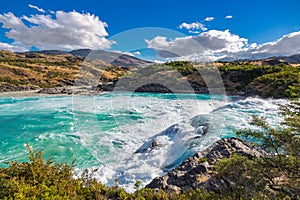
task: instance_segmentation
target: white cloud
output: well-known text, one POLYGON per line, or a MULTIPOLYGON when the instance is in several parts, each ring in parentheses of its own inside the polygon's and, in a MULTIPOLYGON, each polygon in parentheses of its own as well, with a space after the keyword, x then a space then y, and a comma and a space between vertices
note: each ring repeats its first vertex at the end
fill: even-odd
POLYGON ((134 57, 134 54, 130 52, 119 52, 122 54, 128 55, 134 57))
POLYGON ((151 40, 145 40, 148 46, 148 48, 152 48, 157 49, 165 48, 169 46, 169 42, 166 40, 167 38, 163 36, 157 36, 151 40))
POLYGON ((250 49, 249 51, 253 54, 278 55, 286 55, 299 54, 300 52, 300 31, 296 32, 295 32, 285 35, 279 39, 275 41, 266 43, 260 45, 256 45, 255 48, 250 49))
POLYGON ((137 55, 141 55, 141 52, 137 51, 135 51, 134 54, 137 55))
POLYGON ((17 52, 21 52, 28 51, 28 49, 23 47, 13 45, 5 43, 0 42, 0 50, 4 50, 17 52))
POLYGON ((208 21, 213 21, 214 19, 214 17, 207 17, 203 20, 210 22, 208 21))
POLYGON ((27 48, 34 46, 40 49, 53 49, 68 50, 84 48, 101 49, 110 48, 113 42, 106 39, 107 34, 106 30, 107 24, 101 21, 97 16, 87 13, 79 13, 75 11, 70 12, 56 11, 55 16, 40 14, 28 16, 16 17, 14 14, 10 12, 6 14, 0 14, 0 20, 3 24, 2 27, 10 30, 6 34, 7 38, 14 39, 13 45, 22 46, 27 48), (27 27, 22 21, 26 21, 31 24, 27 27))
POLYGON ((185 22, 183 22, 183 23, 179 25, 180 30, 181 29, 194 30, 199 30, 206 31, 207 29, 204 24, 200 23, 201 22, 197 22, 189 23, 189 24, 185 22))
POLYGON ((45 13, 45 10, 34 5, 30 4, 28 6, 33 9, 35 9, 40 12, 45 13))
POLYGON ((228 15, 224 18, 227 19, 232 19, 234 17, 232 15, 228 15))
POLYGON ((165 63, 165 61, 157 60, 150 60, 153 62, 159 64, 165 63))
POLYGON ((245 48, 240 51, 234 53, 230 53, 224 54, 227 56, 242 59, 260 59, 269 57, 274 56, 287 56, 295 54, 300 54, 300 31, 296 32, 294 32, 283 36, 279 39, 275 41, 266 43, 260 44, 253 43, 246 48, 245 48))
POLYGON ((189 30, 188 32, 192 34, 199 34, 200 32, 201 31, 197 31, 189 30))
POLYGON ((167 51, 179 55, 182 59, 197 60, 195 59, 206 60, 215 60, 226 57, 232 57, 238 59, 259 59, 274 56, 286 56, 296 54, 300 54, 300 31, 291 33, 283 36, 279 39, 275 41, 262 44, 255 44, 257 43, 248 44, 248 40, 232 33, 228 30, 223 31, 215 30, 211 30, 195 36, 188 36, 176 38, 172 40, 168 40, 166 37, 158 36, 150 40, 145 40, 149 48, 153 48, 159 51, 167 51))
POLYGON ((208 54, 206 55, 215 54, 233 53, 240 52, 248 46, 248 39, 242 38, 237 35, 233 34, 228 30, 223 31, 213 30, 209 30, 211 31, 204 32, 196 36, 189 36, 176 38, 173 40, 168 41, 166 37, 158 36, 150 40, 145 40, 149 48, 153 48, 159 50, 165 50, 176 54, 182 56, 188 56, 200 54, 208 54))
POLYGON ((126 54, 125 55, 133 56, 134 58, 134 53, 133 53, 126 51, 112 50, 108 52, 110 52, 118 53, 119 54, 124 54, 122 55, 126 54))
POLYGON ((3 23, 2 27, 8 29, 25 29, 26 27, 20 18, 16 17, 13 13, 10 12, 2 15, 0 13, 0 22, 2 22, 3 23))

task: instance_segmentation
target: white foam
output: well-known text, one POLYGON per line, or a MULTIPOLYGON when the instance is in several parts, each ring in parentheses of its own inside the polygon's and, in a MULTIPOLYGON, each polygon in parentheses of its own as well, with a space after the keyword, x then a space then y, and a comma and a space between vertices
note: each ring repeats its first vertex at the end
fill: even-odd
MULTIPOLYGON (((101 170, 97 172, 97 177, 101 180, 109 184, 114 184, 115 177, 119 180, 122 186, 128 191, 133 191, 136 180, 142 181, 142 187, 150 182, 153 178, 163 175, 165 166, 171 165, 189 151, 194 152, 204 149, 223 136, 233 134, 233 129, 236 129, 249 127, 248 123, 251 115, 256 114, 261 116, 268 115, 272 116, 274 121, 278 121, 277 115, 278 111, 277 103, 285 102, 281 100, 265 100, 253 98, 232 102, 226 102, 215 100, 191 100, 187 99, 181 100, 172 100, 149 97, 135 97, 125 98, 121 96, 113 100, 111 104, 102 100, 101 106, 97 106, 97 112, 109 111, 115 113, 114 111, 122 110, 139 113, 144 117, 139 123, 133 124, 121 124, 124 122, 116 120, 118 127, 118 131, 105 132, 106 137, 99 138, 99 145, 114 140, 124 141, 121 149, 115 149, 110 146, 113 155, 116 162, 105 167, 105 170, 101 170), (156 137, 157 142, 160 147, 145 153, 133 153, 150 138, 163 131, 172 125, 179 123, 179 130, 176 137, 172 138, 165 136, 160 136, 156 137), (188 123, 191 118, 199 114, 211 116, 210 120, 212 124, 209 133, 196 141, 190 139, 197 134, 196 128, 193 127, 188 123), (221 110, 212 111, 219 108, 221 110)), ((112 117, 118 117, 117 113, 112 117)))

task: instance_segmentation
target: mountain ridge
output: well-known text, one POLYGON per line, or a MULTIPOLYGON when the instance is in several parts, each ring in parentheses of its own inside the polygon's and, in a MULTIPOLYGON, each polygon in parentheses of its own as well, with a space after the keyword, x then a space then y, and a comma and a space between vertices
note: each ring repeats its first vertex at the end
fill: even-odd
MULTIPOLYGON (((264 58, 256 59, 255 58, 251 59, 252 58, 246 59, 242 59, 231 57, 226 57, 218 60, 218 62, 247 62, 262 61, 262 62, 266 61, 271 61, 275 63, 293 64, 300 64, 300 52, 299 54, 295 54, 288 56, 268 56, 264 58)), ((269 62, 266 62, 266 63, 267 64, 269 62)))
POLYGON ((115 66, 127 66, 125 67, 132 66, 145 65, 153 63, 152 61, 143 60, 127 54, 111 51, 100 50, 82 49, 79 49, 70 51, 54 50, 46 50, 34 51, 20 52, 16 52, 16 54, 27 55, 27 57, 34 54, 40 54, 58 56, 72 56, 70 55, 77 57, 82 58, 82 60, 86 59, 86 58, 98 56, 97 58, 102 59, 102 60, 115 66))
MULTIPOLYGON (((154 62, 148 60, 144 60, 128 54, 114 51, 99 50, 85 49, 77 49, 69 51, 58 50, 52 49, 54 50, 38 50, 23 52, 15 52, 18 54, 24 54, 26 55, 31 54, 35 54, 56 55, 71 55, 84 58, 89 57, 91 53, 95 52, 99 52, 104 55, 105 54, 110 54, 110 56, 117 58, 122 56, 124 61, 124 57, 130 58, 130 61, 134 59, 140 61, 144 61, 146 65, 147 64, 152 63, 154 62)), ((298 54, 294 54, 287 56, 265 56, 262 58, 251 58, 245 59, 234 57, 227 57, 219 59, 213 62, 248 62, 263 61, 261 62, 267 61, 272 61, 275 63, 296 64, 300 64, 300 53, 298 54)), ((116 63, 121 64, 123 63, 119 61, 116 63)), ((268 62, 264 63, 268 64, 268 62)))

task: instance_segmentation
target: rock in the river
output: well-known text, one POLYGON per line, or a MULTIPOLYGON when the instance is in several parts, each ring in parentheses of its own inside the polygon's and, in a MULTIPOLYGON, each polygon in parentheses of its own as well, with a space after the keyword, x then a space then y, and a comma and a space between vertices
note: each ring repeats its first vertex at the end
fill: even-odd
POLYGON ((155 178, 151 183, 146 186, 147 188, 158 189, 162 189, 167 191, 171 191, 180 192, 190 189, 202 188, 209 191, 218 191, 224 186, 229 183, 223 180, 217 178, 214 169, 213 171, 213 166, 218 159, 227 158, 231 157, 234 154, 236 154, 249 157, 262 156, 266 153, 253 147, 249 144, 245 142, 235 138, 226 138, 218 141, 211 146, 205 150, 196 153, 196 154, 185 161, 178 167, 174 169, 164 176, 155 178))

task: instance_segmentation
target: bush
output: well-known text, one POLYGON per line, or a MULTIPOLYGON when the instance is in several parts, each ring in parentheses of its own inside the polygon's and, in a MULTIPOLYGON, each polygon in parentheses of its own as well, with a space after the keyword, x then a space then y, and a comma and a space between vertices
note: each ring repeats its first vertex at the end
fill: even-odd
POLYGON ((164 64, 167 66, 168 66, 182 74, 182 76, 186 76, 192 74, 195 70, 196 72, 196 70, 191 62, 187 61, 171 61, 173 62, 168 62, 164 64))
MULTIPOLYGON (((134 193, 130 194, 125 192, 125 190, 116 186, 108 187, 96 181, 93 177, 93 173, 86 170, 77 178, 75 178, 74 161, 70 166, 66 163, 58 163, 50 159, 46 161, 43 157, 43 151, 34 151, 27 145, 28 152, 29 151, 28 162, 19 163, 16 161, 9 162, 9 167, 5 168, 0 168, 0 199, 129 199, 159 199, 164 200, 173 199, 175 200, 200 199, 214 198, 213 194, 199 189, 194 191, 192 190, 185 194, 168 193, 161 190, 155 191, 145 188, 138 190, 134 193)), ((140 183, 138 180, 136 184, 136 189, 139 189, 140 183)))
POLYGON ((3 199, 70 199, 95 199, 97 196, 96 191, 106 191, 106 187, 93 179, 88 171, 86 171, 82 174, 81 178, 75 179, 74 162, 70 165, 66 163, 57 163, 50 159, 46 161, 43 157, 42 151, 35 152, 28 147, 29 155, 29 162, 18 163, 16 160, 6 164, 10 164, 9 168, 4 168, 0 169, 0 198, 3 199))

